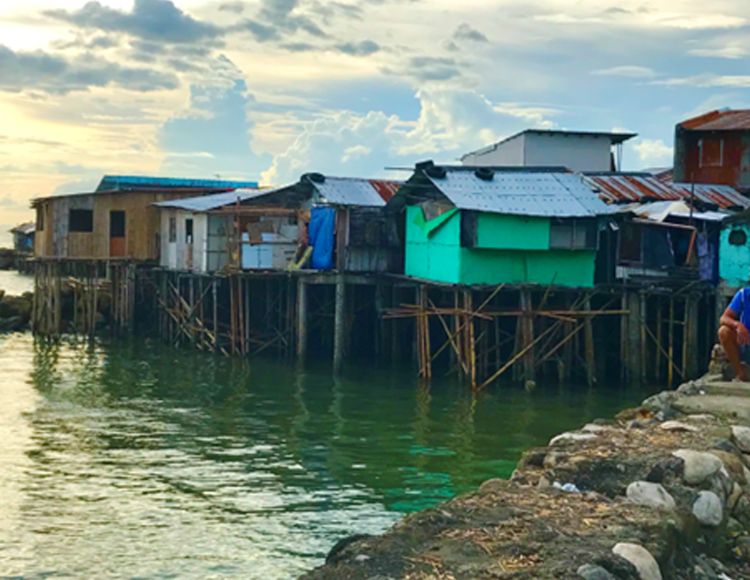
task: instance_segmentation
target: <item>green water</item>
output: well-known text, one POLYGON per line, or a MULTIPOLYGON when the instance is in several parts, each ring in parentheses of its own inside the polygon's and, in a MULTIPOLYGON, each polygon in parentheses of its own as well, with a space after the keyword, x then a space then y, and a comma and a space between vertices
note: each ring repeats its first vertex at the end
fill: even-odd
POLYGON ((288 578, 320 563, 333 542, 351 533, 383 531, 404 513, 429 506, 475 487, 486 478, 509 475, 523 449, 544 443, 554 434, 641 400, 646 392, 621 389, 541 388, 531 394, 516 388, 502 388, 472 399, 459 384, 435 384, 429 391, 418 387, 411 373, 359 369, 334 382, 326 369, 298 373, 289 365, 256 361, 251 365, 143 341, 90 346, 70 344, 43 347, 26 334, 0 336, 0 576, 32 578, 221 578, 288 578))

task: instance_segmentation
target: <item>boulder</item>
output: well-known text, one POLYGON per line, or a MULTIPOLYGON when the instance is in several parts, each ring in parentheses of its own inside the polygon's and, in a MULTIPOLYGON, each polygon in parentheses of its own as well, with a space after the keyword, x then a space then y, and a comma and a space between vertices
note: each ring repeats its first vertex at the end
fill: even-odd
POLYGON ((714 527, 719 526, 723 520, 723 506, 721 501, 717 495, 710 491, 701 491, 693 505, 692 511, 697 520, 703 525, 714 527))
POLYGON ((629 543, 618 543, 613 547, 612 552, 630 562, 638 571, 641 580, 662 580, 662 575, 658 563, 648 550, 641 545, 629 543))
POLYGON ((591 564, 587 564, 578 568, 577 575, 585 580, 616 580, 615 576, 611 574, 603 567, 591 564))
POLYGON ((690 485, 696 485, 701 483, 721 469, 723 465, 721 460, 711 453, 703 452, 687 449, 682 449, 672 453, 672 455, 683 460, 684 464, 683 479, 690 485))
POLYGON ((632 483, 627 487, 626 494, 628 500, 636 504, 659 509, 666 509, 670 510, 675 509, 676 505, 672 496, 661 484, 642 481, 637 481, 632 483))
POLYGON ((750 428, 748 427, 735 425, 731 427, 732 433, 732 439, 739 449, 744 453, 750 453, 750 428))
POLYGON ((590 433, 581 433, 565 432, 555 437, 549 442, 549 446, 566 445, 579 442, 589 441, 597 438, 597 435, 590 433))
POLYGON ((667 431, 686 432, 697 432, 698 428, 694 426, 678 421, 670 420, 672 421, 666 421, 660 425, 660 429, 667 431))

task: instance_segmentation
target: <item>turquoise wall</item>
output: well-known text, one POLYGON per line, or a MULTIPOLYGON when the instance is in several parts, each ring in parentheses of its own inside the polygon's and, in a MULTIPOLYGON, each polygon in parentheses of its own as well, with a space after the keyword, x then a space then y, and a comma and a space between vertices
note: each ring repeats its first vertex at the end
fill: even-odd
POLYGON ((722 229, 720 236, 719 265, 719 273, 721 281, 727 286, 735 288, 743 287, 747 285, 750 278, 750 224, 733 224, 722 229), (730 232, 736 229, 741 230, 745 232, 749 242, 742 246, 730 245, 728 240, 730 232))
POLYGON ((408 206, 406 216, 405 273, 410 276, 441 282, 464 284, 524 284, 552 284, 574 287, 590 287, 594 285, 595 251, 549 250, 549 219, 491 214, 479 214, 477 225, 478 248, 461 248, 460 243, 460 212, 442 216, 426 223, 420 206, 408 206), (438 220, 443 221, 431 230, 438 220))

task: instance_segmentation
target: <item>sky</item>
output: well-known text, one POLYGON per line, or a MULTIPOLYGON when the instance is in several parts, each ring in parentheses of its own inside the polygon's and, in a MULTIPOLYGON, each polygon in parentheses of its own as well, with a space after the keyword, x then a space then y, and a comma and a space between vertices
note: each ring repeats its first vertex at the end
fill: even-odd
POLYGON ((452 163, 462 154, 527 128, 637 132, 639 136, 625 145, 624 169, 671 166, 674 124, 712 109, 750 107, 750 19, 745 0, 714 0, 709 11, 704 0, 667 0, 627 3, 604 0, 2 0, 0 14, 0 224, 15 224, 32 218, 28 200, 53 193, 91 190, 103 173, 250 179, 274 186, 294 181, 305 171, 368 177, 391 175, 387 167, 407 167, 426 159, 452 163))

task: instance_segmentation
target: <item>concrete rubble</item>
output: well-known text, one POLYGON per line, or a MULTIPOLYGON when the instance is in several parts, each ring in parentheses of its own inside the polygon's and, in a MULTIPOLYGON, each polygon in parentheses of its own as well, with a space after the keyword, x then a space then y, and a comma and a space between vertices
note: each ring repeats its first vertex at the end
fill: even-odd
POLYGON ((709 376, 648 398, 640 407, 621 412, 613 420, 592 422, 579 431, 555 436, 548 447, 527 450, 510 480, 490 479, 476 492, 456 498, 436 508, 409 515, 382 536, 358 536, 341 541, 330 553, 325 565, 306 574, 304 578, 466 578, 703 579, 750 578, 750 385, 724 381, 718 376, 709 376))

